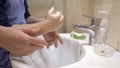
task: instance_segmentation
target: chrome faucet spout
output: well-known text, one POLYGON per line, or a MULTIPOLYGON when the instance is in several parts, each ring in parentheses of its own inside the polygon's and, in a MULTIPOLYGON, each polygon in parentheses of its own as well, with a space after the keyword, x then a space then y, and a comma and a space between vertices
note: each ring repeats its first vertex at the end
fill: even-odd
POLYGON ((77 24, 73 25, 74 30, 75 29, 82 30, 86 31, 89 35, 89 45, 92 45, 92 41, 95 34, 93 30, 92 30, 88 27, 83 25, 77 24))

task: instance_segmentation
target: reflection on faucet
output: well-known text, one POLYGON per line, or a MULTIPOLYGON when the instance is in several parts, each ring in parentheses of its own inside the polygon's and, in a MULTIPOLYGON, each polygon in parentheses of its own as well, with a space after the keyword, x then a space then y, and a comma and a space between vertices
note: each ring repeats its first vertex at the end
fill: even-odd
POLYGON ((91 26, 87 26, 79 24, 77 24, 73 25, 73 27, 74 29, 86 31, 89 35, 89 45, 92 45, 93 43, 94 38, 95 39, 97 32, 100 26, 101 20, 101 18, 93 17, 94 16, 82 15, 89 18, 91 18, 91 26))

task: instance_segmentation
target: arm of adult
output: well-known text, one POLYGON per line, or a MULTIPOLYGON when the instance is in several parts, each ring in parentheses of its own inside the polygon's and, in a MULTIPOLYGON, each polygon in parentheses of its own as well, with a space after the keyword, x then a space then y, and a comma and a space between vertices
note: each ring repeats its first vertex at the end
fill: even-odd
POLYGON ((49 45, 44 41, 39 39, 31 36, 31 34, 33 34, 37 33, 40 29, 39 28, 35 29, 25 28, 27 27, 20 27, 22 28, 18 27, 6 27, 0 26, 0 47, 6 49, 7 50, 12 54, 16 56, 24 56, 32 53, 36 50, 41 49, 46 45, 49 45), (38 46, 39 45, 41 46, 38 46))

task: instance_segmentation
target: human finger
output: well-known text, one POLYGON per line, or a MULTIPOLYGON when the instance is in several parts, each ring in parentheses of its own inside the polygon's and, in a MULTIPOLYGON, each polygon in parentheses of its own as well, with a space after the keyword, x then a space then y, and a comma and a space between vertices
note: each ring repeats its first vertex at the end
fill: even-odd
POLYGON ((39 39, 35 37, 31 37, 31 41, 28 43, 31 44, 43 46, 47 46, 48 44, 46 41, 39 39))
POLYGON ((49 15, 52 15, 54 12, 54 7, 51 7, 51 8, 48 12, 49 15))
POLYGON ((34 36, 38 34, 40 30, 40 28, 33 28, 35 29, 29 28, 21 28, 23 29, 23 33, 24 32, 30 35, 30 36, 34 36))
POLYGON ((54 44, 55 48, 58 48, 58 41, 56 40, 54 40, 54 44))
POLYGON ((56 34, 56 39, 62 44, 63 44, 63 40, 59 34, 57 33, 59 32, 55 32, 56 34))
POLYGON ((56 16, 58 18, 62 17, 61 16, 61 12, 59 11, 58 11, 53 15, 56 16))
POLYGON ((64 16, 62 14, 60 20, 62 22, 64 22, 64 16))
POLYGON ((54 42, 52 41, 49 41, 48 44, 47 48, 49 49, 50 45, 51 47, 54 42))
POLYGON ((58 38, 57 38, 61 44, 63 44, 63 40, 59 35, 58 38))
POLYGON ((44 46, 37 45, 33 44, 29 44, 31 45, 28 45, 28 52, 29 50, 32 51, 38 50, 44 48, 44 46))

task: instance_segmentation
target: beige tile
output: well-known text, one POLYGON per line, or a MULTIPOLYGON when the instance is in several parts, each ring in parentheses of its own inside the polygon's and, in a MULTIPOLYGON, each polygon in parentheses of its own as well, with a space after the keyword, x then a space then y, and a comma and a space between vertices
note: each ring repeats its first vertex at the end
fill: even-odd
POLYGON ((120 0, 113 0, 113 1, 112 5, 113 3, 112 12, 115 13, 119 13, 120 15, 120 0))
POLYGON ((67 32, 71 32, 73 29, 72 25, 76 23, 79 23, 81 19, 81 6, 80 2, 81 4, 80 0, 74 0, 76 1, 72 0, 66 0, 66 12, 65 10, 66 14, 66 22, 67 32))
MULTIPOLYGON (((91 2, 88 0, 67 0, 66 10, 67 8, 66 13, 66 17, 67 31, 70 32, 71 32, 73 28, 72 27, 73 24, 78 23, 85 25, 90 25, 90 21, 89 18, 86 18, 81 15, 92 15, 93 3, 91 6, 91 2)), ((91 0, 92 2, 95 0, 91 0)))
POLYGON ((28 0, 29 8, 31 12, 31 14, 36 16, 39 17, 44 17, 45 16, 47 12, 53 4, 53 1, 55 0, 34 0, 36 1, 32 0, 28 0))
POLYGON ((119 20, 120 16, 120 15, 112 14, 109 19, 108 30, 107 32, 106 43, 113 47, 113 48, 118 49, 119 46, 118 45, 119 36, 120 22, 120 18, 119 20))

